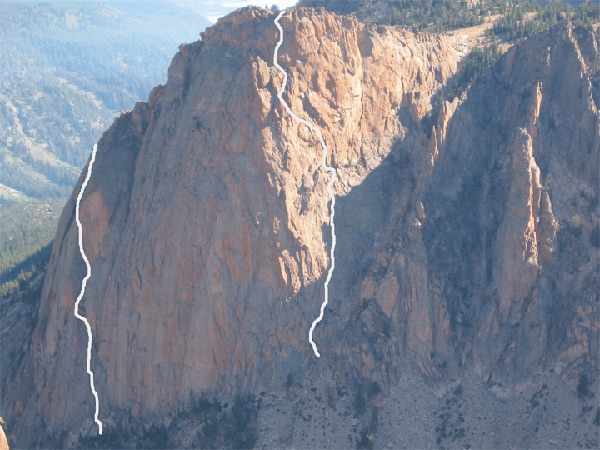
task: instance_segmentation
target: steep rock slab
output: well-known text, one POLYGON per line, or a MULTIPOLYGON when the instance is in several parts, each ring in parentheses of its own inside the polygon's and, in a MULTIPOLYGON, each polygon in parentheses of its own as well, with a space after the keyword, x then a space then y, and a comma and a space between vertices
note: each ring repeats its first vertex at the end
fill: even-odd
MULTIPOLYGON (((598 363, 597 190, 599 125, 592 80, 598 63, 598 28, 582 32, 561 27, 515 46, 460 99, 445 103, 439 91, 456 71, 459 55, 452 40, 383 27, 371 27, 321 11, 298 9, 281 20, 285 35, 280 62, 291 75, 287 100, 297 114, 321 126, 340 176, 337 186, 338 248, 330 308, 314 336, 323 356, 316 364, 307 341, 307 330, 322 301, 322 278, 328 266, 326 174, 321 170, 319 141, 283 111, 274 94, 282 79, 269 65, 277 37, 271 12, 248 8, 226 18, 205 33, 202 41, 182 47, 170 66, 168 85, 154 89, 149 100, 118 119, 100 142, 94 173, 83 200, 84 238, 93 268, 84 308, 94 331, 93 367, 107 431, 122 423, 146 424, 187 408, 200 394, 224 400, 241 393, 270 390, 327 373, 380 406, 403 370, 417 366, 438 395, 460 382, 464 372, 474 367, 479 376, 508 391, 551 368, 584 393, 592 387, 598 363)), ((85 331, 71 314, 84 270, 77 248, 73 198, 65 209, 57 235, 33 339, 33 349, 2 393, 3 414, 16 426, 19 446, 34 443, 36 431, 71 434, 59 442, 78 442, 79 433, 96 433, 91 421, 93 405, 85 370, 85 331)))
MULTIPOLYGON (((81 204, 84 241, 93 270, 82 307, 94 333, 92 367, 100 400, 100 417, 107 430, 121 420, 162 418, 202 395, 224 397, 278 387, 311 356, 306 334, 322 300, 321 279, 329 264, 323 228, 327 226, 326 174, 322 171, 316 137, 285 114, 275 96, 281 78, 269 64, 277 37, 271 12, 247 8, 222 20, 204 34, 202 42, 182 46, 169 68, 169 81, 152 92, 149 101, 120 116, 100 141, 94 171, 81 204)), ((429 109, 431 96, 456 69, 459 56, 452 40, 380 27, 374 28, 321 11, 299 9, 282 19, 285 36, 280 62, 290 73, 288 100, 294 112, 319 124, 331 149, 331 163, 341 170, 337 192, 344 194, 360 183, 390 153, 394 137, 403 132, 399 112, 415 122, 429 109)), ((73 197, 64 210, 55 242, 27 368, 35 394, 28 396, 24 385, 14 395, 25 407, 20 419, 23 430, 38 427, 57 432, 91 430, 92 400, 84 369, 85 330, 73 319, 72 310, 84 270, 77 247, 73 197)))

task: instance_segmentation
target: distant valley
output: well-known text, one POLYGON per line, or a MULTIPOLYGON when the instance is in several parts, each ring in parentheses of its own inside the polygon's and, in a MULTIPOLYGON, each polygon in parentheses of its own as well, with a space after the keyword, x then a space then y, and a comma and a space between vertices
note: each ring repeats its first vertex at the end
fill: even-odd
POLYGON ((0 81, 0 292, 15 285, 15 274, 30 271, 37 252, 49 243, 54 234, 59 214, 89 156, 92 146, 122 110, 131 109, 137 101, 146 100, 151 87, 166 81, 166 70, 179 44, 199 39, 199 34, 209 23, 204 17, 186 7, 165 1, 136 2, 40 2, 19 1, 0 4, 0 59, 4 62, 0 81))

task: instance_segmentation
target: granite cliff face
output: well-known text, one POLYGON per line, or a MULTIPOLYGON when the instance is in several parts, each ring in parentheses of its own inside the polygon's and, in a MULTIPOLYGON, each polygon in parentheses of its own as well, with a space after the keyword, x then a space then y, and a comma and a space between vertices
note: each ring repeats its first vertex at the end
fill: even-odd
MULTIPOLYGON (((322 356, 316 361, 308 343, 308 327, 319 311, 328 261, 329 236, 326 182, 318 139, 286 113, 275 96, 283 78, 271 65, 277 34, 271 11, 244 8, 203 33, 202 41, 182 46, 170 65, 168 83, 153 90, 148 101, 119 117, 99 142, 97 161, 81 205, 85 247, 93 269, 82 306, 94 332, 92 368, 100 398, 100 417, 108 431, 121 423, 154 423, 189 407, 199 396, 222 401, 242 395, 276 391, 326 370, 343 387, 370 385, 372 405, 381 406, 406 369, 414 366, 438 396, 457 386, 468 370, 508 395, 540 374, 555 370, 575 391, 584 382, 593 392, 598 366, 598 263, 600 118, 593 83, 599 69, 599 31, 558 28, 515 46, 459 99, 445 100, 443 92, 459 69, 463 46, 453 38, 365 24, 320 10, 296 9, 280 20, 285 34, 279 62, 290 75, 286 97, 293 111, 320 126, 338 172, 336 221, 338 240, 330 306, 314 335, 322 356)), ((62 213, 28 354, 2 375, 2 412, 19 442, 30 446, 34 438, 25 430, 43 430, 76 443, 82 435, 93 434, 93 402, 85 370, 86 331, 71 311, 86 269, 78 251, 74 204, 79 186, 62 213)))

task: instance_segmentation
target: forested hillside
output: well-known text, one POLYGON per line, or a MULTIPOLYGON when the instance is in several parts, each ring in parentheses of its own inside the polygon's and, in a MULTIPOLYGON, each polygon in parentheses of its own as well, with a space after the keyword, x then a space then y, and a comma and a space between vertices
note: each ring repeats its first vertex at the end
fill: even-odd
POLYGON ((600 3, 596 0, 300 0, 300 6, 321 6, 338 13, 355 13, 359 19, 380 24, 410 26, 422 30, 439 32, 482 24, 487 16, 503 15, 500 34, 511 39, 523 37, 542 31, 564 19, 572 20, 575 25, 587 26, 600 19, 600 3), (527 12, 536 14, 527 17, 527 12))
POLYGON ((154 1, 141 3, 31 3, 25 2, 0 4, 0 59, 4 62, 0 86, 0 183, 31 197, 40 198, 68 194, 94 143, 118 111, 132 107, 136 101, 145 99, 150 89, 164 80, 170 59, 181 42, 195 39, 207 23, 199 17, 165 2, 154 1))
POLYGON ((20 1, 0 3, 0 59, 2 66, 0 77, 0 281, 5 281, 7 273, 50 242, 56 224, 55 217, 60 211, 90 153, 92 146, 121 110, 132 108, 137 100, 145 100, 152 87, 166 80, 167 67, 181 42, 196 40, 208 23, 204 18, 164 0, 154 0, 147 2, 40 2, 20 1), (13 230, 20 230, 21 235, 17 236, 13 230))

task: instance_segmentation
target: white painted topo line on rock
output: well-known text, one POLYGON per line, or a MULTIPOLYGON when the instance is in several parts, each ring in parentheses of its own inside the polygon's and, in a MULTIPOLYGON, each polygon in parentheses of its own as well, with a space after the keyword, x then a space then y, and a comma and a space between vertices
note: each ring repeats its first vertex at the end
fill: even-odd
POLYGON ((87 372, 90 378, 90 385, 92 393, 95 399, 95 408, 94 421, 98 424, 99 434, 102 435, 102 422, 98 419, 99 409, 99 398, 94 386, 94 375, 91 369, 92 333, 91 327, 86 317, 80 315, 78 311, 79 304, 85 293, 87 282, 91 276, 91 266, 83 248, 83 234, 82 225, 79 218, 80 204, 84 192, 92 173, 92 167, 95 160, 97 148, 97 144, 94 144, 90 162, 88 166, 87 174, 77 198, 76 203, 76 221, 78 229, 78 238, 80 253, 86 265, 87 271, 86 276, 83 278, 81 291, 75 303, 74 310, 74 315, 85 324, 88 336, 87 353, 87 372))
POLYGON ((325 170, 332 175, 327 185, 327 191, 331 199, 331 209, 330 218, 332 241, 330 253, 331 265, 324 286, 325 293, 319 316, 313 321, 309 331, 309 341, 316 356, 320 357, 317 347, 312 337, 316 325, 323 319, 324 311, 328 303, 328 292, 335 265, 334 253, 336 244, 336 239, 334 219, 335 211, 335 195, 332 189, 333 185, 337 179, 336 169, 327 164, 327 148, 321 131, 318 127, 296 115, 283 98, 283 94, 287 84, 287 72, 277 63, 278 51, 283 41, 283 30, 279 22, 285 11, 281 11, 274 22, 280 32, 279 40, 275 48, 273 60, 273 64, 283 75, 284 79, 281 87, 277 94, 279 99, 289 114, 297 121, 305 125, 317 134, 321 143, 323 149, 322 158, 322 164, 325 170))

